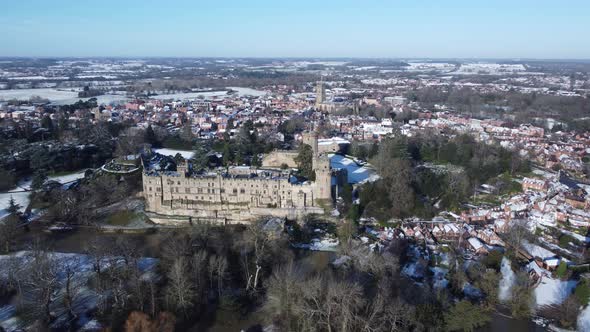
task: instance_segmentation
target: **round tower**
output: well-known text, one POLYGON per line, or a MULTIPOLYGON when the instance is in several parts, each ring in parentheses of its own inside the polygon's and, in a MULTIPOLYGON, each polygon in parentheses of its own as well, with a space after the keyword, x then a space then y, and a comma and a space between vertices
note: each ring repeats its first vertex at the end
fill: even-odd
POLYGON ((314 160, 318 155, 319 154, 318 149, 318 134, 314 131, 307 131, 302 134, 302 140, 303 144, 306 144, 311 146, 312 147, 313 155, 314 160))

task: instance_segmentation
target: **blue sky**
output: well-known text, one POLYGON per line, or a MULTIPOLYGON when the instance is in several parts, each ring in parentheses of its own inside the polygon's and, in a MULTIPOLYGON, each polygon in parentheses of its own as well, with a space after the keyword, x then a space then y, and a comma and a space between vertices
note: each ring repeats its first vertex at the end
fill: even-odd
POLYGON ((0 7, 0 56, 177 56, 278 57, 375 57, 402 58, 416 57, 511 58, 559 58, 590 59, 590 0, 551 1, 539 0, 408 0, 404 1, 390 0, 271 0, 227 0, 223 1, 179 0, 88 0, 2 0, 0 7))

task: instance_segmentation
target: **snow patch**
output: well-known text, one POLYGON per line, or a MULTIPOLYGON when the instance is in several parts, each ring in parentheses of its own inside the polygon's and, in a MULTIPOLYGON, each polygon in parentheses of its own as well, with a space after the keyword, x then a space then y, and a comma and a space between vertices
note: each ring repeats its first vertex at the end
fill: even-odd
POLYGON ((154 153, 155 152, 159 154, 171 157, 175 157, 177 155, 175 154, 179 154, 185 159, 189 159, 193 158, 195 152, 191 151, 183 150, 178 150, 165 148, 161 148, 159 149, 154 149, 154 153))
POLYGON ((515 280, 515 275, 511 268, 511 264, 510 260, 505 257, 503 257, 501 264, 501 270, 502 278, 499 284, 499 294, 498 296, 500 301, 507 301, 512 297, 510 292, 515 280))

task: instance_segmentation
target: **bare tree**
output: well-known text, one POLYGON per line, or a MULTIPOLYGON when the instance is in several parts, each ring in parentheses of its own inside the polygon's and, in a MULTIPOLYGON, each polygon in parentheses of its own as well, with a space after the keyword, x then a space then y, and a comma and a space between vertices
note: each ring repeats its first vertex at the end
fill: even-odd
POLYGON ((279 329, 287 331, 297 331, 302 326, 299 313, 300 307, 302 303, 302 287, 301 271, 297 270, 292 261, 286 265, 280 267, 273 273, 268 282, 267 297, 263 310, 269 315, 271 322, 275 324, 279 329))
POLYGON ((145 142, 145 131, 137 128, 132 127, 125 130, 119 135, 116 146, 115 154, 120 157, 124 157, 128 155, 133 155, 137 154, 139 150, 145 142))
POLYGON ((213 273, 217 282, 217 288, 219 297, 221 297, 223 288, 223 283, 226 277, 226 275, 228 264, 226 257, 215 255, 210 259, 209 263, 210 267, 209 268, 212 275, 211 280, 213 280, 213 273))
POLYGON ((413 321, 414 311, 412 307, 405 303, 400 299, 396 297, 393 301, 389 301, 381 294, 377 294, 377 296, 368 303, 366 311, 361 317, 362 322, 359 327, 359 331, 369 332, 404 331, 408 330, 413 321))
POLYGON ((259 283, 263 266, 273 244, 270 236, 263 228, 263 223, 260 222, 250 224, 245 232, 242 240, 239 244, 240 248, 241 261, 244 268, 246 279, 246 291, 256 291, 259 283))
POLYGON ((59 285, 58 276, 59 267, 53 256, 44 251, 34 251, 31 255, 31 261, 23 271, 22 276, 22 293, 19 294, 20 300, 19 307, 22 311, 26 320, 33 321, 38 321, 46 326, 53 318, 50 306, 54 303, 59 285))
POLYGON ((98 237, 96 237, 89 240, 85 245, 85 253, 92 259, 94 272, 100 275, 103 271, 102 267, 105 263, 105 259, 108 255, 108 248, 113 244, 110 244, 98 237))
POLYGON ((507 233, 507 243, 511 246, 515 253, 522 249, 522 245, 527 238, 531 235, 528 225, 528 220, 513 220, 510 229, 507 233))
POLYGON ((59 260, 59 268, 62 272, 64 276, 63 293, 62 301, 70 322, 74 321, 78 317, 74 309, 74 303, 80 294, 81 286, 78 276, 79 272, 77 269, 80 262, 79 256, 67 256, 59 260))
POLYGON ((177 257, 174 261, 167 273, 168 280, 168 284, 166 288, 166 297, 168 305, 185 316, 188 314, 187 310, 194 305, 194 294, 195 296, 193 285, 189 279, 189 270, 187 260, 183 257, 177 257))
POLYGON ((191 272, 191 279, 196 296, 196 300, 202 298, 206 288, 208 268, 209 267, 207 263, 208 255, 205 250, 199 250, 191 256, 190 260, 191 272))

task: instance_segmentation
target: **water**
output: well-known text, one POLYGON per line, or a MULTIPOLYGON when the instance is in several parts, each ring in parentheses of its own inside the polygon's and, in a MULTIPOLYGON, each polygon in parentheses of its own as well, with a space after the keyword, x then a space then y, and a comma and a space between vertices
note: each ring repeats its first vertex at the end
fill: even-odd
POLYGON ((505 314, 506 308, 497 308, 497 311, 492 314, 491 320, 489 324, 481 328, 477 329, 478 332, 500 332, 523 331, 545 332, 549 330, 544 327, 540 326, 536 324, 532 321, 528 319, 517 319, 513 318, 506 313, 505 314))

